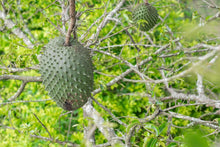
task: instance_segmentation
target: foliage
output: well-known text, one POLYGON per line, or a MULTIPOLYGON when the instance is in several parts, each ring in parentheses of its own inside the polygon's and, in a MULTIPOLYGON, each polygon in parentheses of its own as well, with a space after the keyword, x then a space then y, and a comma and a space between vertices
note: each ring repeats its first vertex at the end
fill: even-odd
POLYGON ((46 44, 53 38, 57 36, 68 29, 68 2, 64 0, 50 0, 46 1, 24 0, 13 1, 3 0, 0 9, 0 39, 1 43, 0 52, 0 146, 48 146, 75 145, 88 146, 92 144, 90 137, 94 135, 95 144, 106 144, 110 146, 118 146, 112 142, 114 137, 119 146, 147 146, 151 147, 158 146, 195 146, 195 141, 199 142, 200 146, 212 146, 219 140, 220 122, 219 117, 220 113, 219 60, 220 41, 219 30, 219 13, 220 3, 216 0, 216 6, 212 3, 202 3, 209 13, 207 14, 189 1, 166 0, 150 1, 156 8, 161 18, 153 29, 147 32, 143 32, 135 27, 132 22, 130 11, 139 1, 95 0, 76 0, 76 9, 78 13, 77 24, 77 35, 80 42, 91 50, 93 59, 94 71, 94 85, 93 98, 88 105, 72 112, 68 112, 57 106, 55 102, 51 100, 41 83, 38 67, 38 57, 46 44), (33 80, 23 79, 18 79, 22 77, 33 77, 33 80), (10 29, 10 23, 16 24, 10 29), (87 113, 89 107, 92 114, 87 113), (105 134, 105 130, 110 131, 105 134), (20 36, 22 31, 24 35, 20 36), (20 88, 24 85, 24 89, 20 88))

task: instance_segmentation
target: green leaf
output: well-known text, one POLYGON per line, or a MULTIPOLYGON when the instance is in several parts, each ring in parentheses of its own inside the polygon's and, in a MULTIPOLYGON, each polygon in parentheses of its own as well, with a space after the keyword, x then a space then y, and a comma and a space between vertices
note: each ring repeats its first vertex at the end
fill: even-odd
POLYGON ((134 120, 127 126, 126 131, 128 133, 132 127, 139 125, 141 123, 137 120, 134 120))
POLYGON ((143 145, 143 147, 156 147, 156 144, 158 140, 157 138, 152 138, 154 137, 147 139, 147 137, 145 137, 145 141, 143 145))
POLYGON ((159 128, 153 124, 148 124, 144 126, 145 128, 152 129, 155 131, 157 137, 158 135, 159 137, 159 128))
POLYGON ((171 143, 166 147, 178 147, 178 144, 173 142, 171 143))
POLYGON ((32 57, 36 64, 39 64, 39 62, 36 55, 34 54, 32 54, 32 57))
POLYGON ((208 142, 206 137, 203 137, 203 136, 199 130, 192 129, 194 130, 187 130, 185 133, 184 138, 184 142, 187 147, 209 147, 208 142))
POLYGON ((216 119, 218 120, 218 123, 220 127, 220 118, 216 119))
POLYGON ((159 126, 159 136, 166 127, 167 125, 167 122, 164 123, 159 126))

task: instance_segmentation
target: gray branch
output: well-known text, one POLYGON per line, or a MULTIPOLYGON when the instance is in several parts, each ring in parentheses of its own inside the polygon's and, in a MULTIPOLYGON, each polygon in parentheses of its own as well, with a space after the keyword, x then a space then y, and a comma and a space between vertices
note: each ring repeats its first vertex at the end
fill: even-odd
POLYGON ((8 102, 0 103, 0 106, 5 105, 13 104, 18 103, 26 103, 35 102, 39 103, 40 102, 50 101, 53 99, 41 99, 43 100, 39 100, 25 101, 16 101, 8 102))
POLYGON ((83 107, 84 112, 90 117, 92 118, 96 126, 97 126, 101 133, 102 133, 112 146, 116 146, 114 145, 119 144, 123 145, 124 144, 120 141, 119 137, 115 134, 114 129, 106 125, 105 126, 105 122, 104 120, 100 115, 94 108, 91 104, 92 103, 87 102, 83 107))
POLYGON ((220 130, 220 127, 211 123, 211 122, 206 121, 196 118, 188 116, 187 116, 173 112, 169 112, 169 114, 173 117, 186 120, 192 121, 192 122, 200 124, 214 129, 220 130))
MULTIPOLYGON (((29 136, 35 138, 41 139, 42 140, 54 142, 62 145, 68 145, 74 147, 79 147, 79 145, 75 144, 74 144, 71 142, 67 141, 63 141, 53 138, 49 138, 41 136, 35 135, 30 134, 29 136)), ((24 132, 18 130, 12 127, 6 126, 2 124, 0 124, 0 127, 6 129, 17 130, 17 132, 23 134, 24 132)))
POLYGON ((23 91, 26 85, 26 82, 22 82, 21 86, 20 87, 14 95, 7 100, 10 101, 14 101, 16 98, 20 96, 20 95, 23 91))
POLYGON ((40 68, 37 66, 22 68, 14 68, 10 67, 0 66, 0 69, 6 70, 10 73, 21 72, 32 70, 37 70, 40 68))
POLYGON ((24 42, 28 47, 29 48, 33 49, 34 46, 26 35, 27 34, 24 34, 22 30, 18 28, 16 28, 16 24, 10 19, 7 18, 6 14, 2 11, 0 11, 0 18, 4 20, 5 27, 6 26, 9 30, 10 28, 12 32, 21 39, 23 39, 24 42))
MULTIPOLYGON (((96 34, 93 34, 90 38, 89 40, 94 40, 94 42, 91 42, 86 45, 89 46, 90 46, 96 43, 99 35, 101 31, 106 25, 110 20, 113 20, 113 16, 118 12, 125 2, 127 0, 121 0, 113 10, 107 14, 107 15, 100 24, 97 28, 96 30, 96 34)), ((115 19, 114 20, 115 22, 115 19)))
POLYGON ((201 75, 199 74, 197 74, 197 92, 199 96, 205 95, 204 94, 203 83, 203 79, 201 75))
POLYGON ((42 81, 41 77, 26 76, 12 75, 1 75, 0 78, 0 80, 7 80, 11 79, 16 80, 20 80, 26 82, 42 82, 42 81))

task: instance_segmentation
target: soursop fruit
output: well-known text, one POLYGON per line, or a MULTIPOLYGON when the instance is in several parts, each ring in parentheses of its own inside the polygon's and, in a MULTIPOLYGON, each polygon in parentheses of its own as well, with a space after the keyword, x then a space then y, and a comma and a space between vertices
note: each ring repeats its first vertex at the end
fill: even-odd
POLYGON ((154 27, 157 22, 158 18, 158 13, 156 9, 156 8, 151 5, 147 3, 141 3, 136 6, 132 12, 132 19, 135 24, 139 29, 143 31, 147 31, 154 27))
POLYGON ((72 39, 71 41, 71 46, 64 46, 65 37, 58 37, 51 40, 45 47, 45 49, 40 59, 40 71, 45 87, 49 94, 54 100, 57 104, 59 106, 66 110, 74 110, 79 108, 83 106, 91 95, 91 92, 93 88, 93 67, 91 58, 89 50, 85 48, 76 40, 72 39))

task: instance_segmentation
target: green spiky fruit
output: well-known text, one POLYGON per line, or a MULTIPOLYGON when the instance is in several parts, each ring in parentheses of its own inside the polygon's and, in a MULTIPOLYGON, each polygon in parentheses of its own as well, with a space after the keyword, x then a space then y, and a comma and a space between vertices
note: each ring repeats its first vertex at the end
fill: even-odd
POLYGON ((158 14, 156 8, 151 5, 147 3, 142 3, 138 5, 137 5, 133 11, 132 13, 132 17, 133 21, 138 28, 143 31, 147 31, 154 27, 157 22, 158 18, 158 14))
POLYGON ((91 95, 91 92, 93 88, 93 67, 91 58, 89 50, 85 48, 76 40, 72 39, 71 41, 71 46, 64 46, 64 37, 57 37, 49 42, 46 46, 46 48, 40 59, 40 71, 43 81, 43 83, 50 96, 54 99, 58 106, 59 106, 66 110, 74 110, 79 108, 83 106, 91 95))

